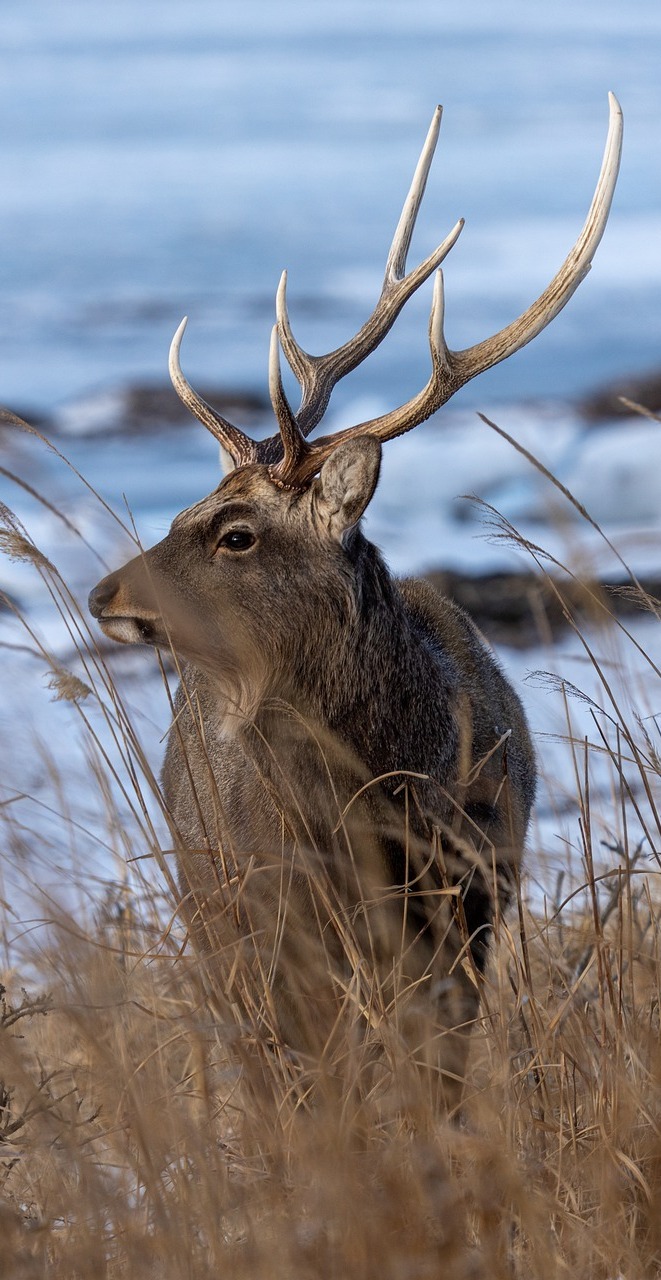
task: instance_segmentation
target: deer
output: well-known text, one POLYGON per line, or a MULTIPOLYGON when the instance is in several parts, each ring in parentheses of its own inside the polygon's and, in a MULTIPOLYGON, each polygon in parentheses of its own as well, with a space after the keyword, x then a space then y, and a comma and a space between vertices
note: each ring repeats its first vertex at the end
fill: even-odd
POLYGON ((620 161, 623 114, 613 94, 602 167, 585 225, 563 265, 539 298, 506 328, 466 349, 453 351, 445 344, 442 264, 463 229, 463 219, 425 260, 408 272, 406 259, 440 130, 441 108, 436 109, 389 251, 383 286, 375 309, 355 336, 330 353, 311 355, 294 338, 286 297, 286 272, 279 283, 268 365, 270 397, 278 430, 266 440, 252 440, 200 397, 181 372, 180 351, 186 318, 172 340, 168 367, 177 396, 219 442, 226 473, 210 494, 176 516, 166 537, 99 582, 89 596, 89 609, 108 638, 171 651, 180 675, 162 773, 164 806, 176 843, 181 911, 211 979, 240 1020, 299 1061, 318 1061, 347 1029, 340 1010, 357 1009, 351 1034, 367 1037, 387 1027, 430 1079, 443 1107, 458 1106, 491 938, 519 876, 536 783, 535 753, 522 704, 489 645, 466 614, 421 579, 396 579, 360 525, 378 482, 382 445, 430 419, 466 382, 520 350, 552 321, 586 276, 608 219, 620 161), (432 373, 425 388, 400 407, 332 434, 308 439, 324 418, 334 386, 381 344, 409 297, 434 274, 429 334, 432 373), (295 413, 283 388, 281 350, 301 389, 300 406, 295 413))

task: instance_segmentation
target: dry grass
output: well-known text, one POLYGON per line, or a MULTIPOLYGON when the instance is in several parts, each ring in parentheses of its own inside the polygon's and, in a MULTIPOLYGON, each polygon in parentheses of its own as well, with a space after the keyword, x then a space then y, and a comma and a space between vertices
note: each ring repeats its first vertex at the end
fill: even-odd
MULTIPOLYGON (((269 1042, 260 1023, 228 999, 209 1001, 203 967, 183 945, 169 863, 142 797, 158 790, 120 695, 66 587, 16 522, 8 521, 5 540, 13 554, 31 559, 69 623, 82 657, 75 678, 46 653, 58 696, 68 699, 90 738, 89 755, 97 786, 107 792, 112 842, 122 842, 111 796, 118 787, 142 835, 141 849, 158 861, 163 890, 158 892, 137 865, 86 926, 62 913, 32 945, 7 946, 0 1011, 0 1277, 237 1277, 421 1280, 516 1277, 653 1277, 661 1270, 660 827, 656 820, 660 763, 649 721, 626 722, 603 674, 605 715, 595 715, 593 743, 566 742, 575 767, 584 875, 567 900, 530 913, 522 901, 499 926, 483 988, 461 1114, 447 1120, 434 1110, 397 1032, 397 1007, 370 1018, 369 986, 345 1002, 336 1051, 320 1064, 305 1067, 269 1042), (589 785, 591 752, 609 760, 614 781, 611 813, 594 812, 589 785), (598 876, 592 858, 593 832, 599 824, 616 832, 610 875, 598 876), (86 711, 89 700, 103 707, 107 733, 118 747, 114 764, 86 711), (642 831, 640 847, 631 848, 627 832, 642 831)), ((227 955, 228 989, 236 982, 236 952, 227 955)), ((650 663, 650 688, 660 675, 650 663)))
POLYGON ((543 921, 521 914, 524 933, 502 928, 483 994, 483 1018, 476 1028, 462 1116, 451 1123, 426 1110, 407 1063, 391 1053, 388 1074, 362 1089, 351 1058, 317 1074, 284 1065, 260 1040, 212 1017, 195 964, 117 921, 85 939, 62 923, 54 934, 46 997, 24 997, 15 976, 9 975, 1 1009, 0 1182, 0 1276, 255 1276, 283 1277, 646 1276, 656 1274, 661 1256, 661 1050, 659 1036, 658 912, 645 877, 620 874, 614 882, 608 918, 595 923, 587 911, 543 921))

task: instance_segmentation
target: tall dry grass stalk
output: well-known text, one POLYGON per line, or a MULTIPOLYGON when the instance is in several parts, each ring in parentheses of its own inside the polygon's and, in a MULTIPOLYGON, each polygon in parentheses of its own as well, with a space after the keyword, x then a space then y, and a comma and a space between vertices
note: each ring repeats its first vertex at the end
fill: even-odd
MULTIPOLYGON (((600 669, 591 638, 567 603, 567 614, 604 694, 601 706, 593 699, 593 734, 577 740, 571 728, 571 689, 559 682, 569 710, 566 749, 576 781, 582 871, 563 899, 530 910, 520 894, 512 913, 498 921, 491 962, 481 983, 481 1015, 473 1034, 462 1112, 441 1116, 398 1027, 408 992, 382 994, 359 963, 339 1005, 336 1032, 320 1062, 299 1062, 268 1031, 268 978, 238 944, 216 959, 213 999, 204 966, 184 944, 158 786, 120 690, 64 581, 14 518, 5 512, 5 544, 39 571, 79 653, 75 671, 67 671, 31 631, 29 641, 50 667, 55 695, 69 700, 88 742, 89 781, 103 801, 107 830, 93 834, 126 858, 129 871, 94 906, 91 923, 54 907, 39 934, 20 943, 8 903, 0 1009, 0 1277, 210 1277, 421 1280, 516 1277, 652 1277, 661 1269, 661 1089, 659 908, 659 747, 656 721, 624 714, 608 669, 600 669), (613 796, 596 813, 590 783, 592 757, 610 766, 613 796), (611 868, 604 873, 595 863, 597 832, 611 831, 611 868)), ((21 834, 13 805, 4 811, 4 858, 9 858, 21 834)), ((605 626, 609 605, 590 587, 591 610, 605 626)), ((659 690, 659 671, 649 660, 649 707, 659 690)), ((630 575, 643 609, 659 611, 630 575)), ((623 645, 639 643, 611 618, 623 645)), ((543 573, 549 566, 538 548, 527 546, 543 573)), ((318 952, 300 958, 302 972, 318 963, 318 952)), ((68 779, 58 780, 65 811, 68 779)))

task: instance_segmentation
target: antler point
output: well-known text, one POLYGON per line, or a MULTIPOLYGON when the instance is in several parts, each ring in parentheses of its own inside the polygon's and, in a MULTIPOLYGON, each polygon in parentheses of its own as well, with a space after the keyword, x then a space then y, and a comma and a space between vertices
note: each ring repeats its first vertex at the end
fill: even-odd
POLYGON ((172 340, 172 347, 178 347, 188 322, 188 317, 184 316, 176 330, 172 340))

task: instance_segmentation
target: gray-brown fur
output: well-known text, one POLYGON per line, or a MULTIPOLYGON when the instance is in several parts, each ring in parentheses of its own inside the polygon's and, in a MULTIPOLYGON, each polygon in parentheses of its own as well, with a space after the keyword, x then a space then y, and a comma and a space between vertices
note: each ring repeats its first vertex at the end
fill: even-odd
POLYGON ((483 964, 494 903, 493 868, 501 904, 521 856, 535 784, 533 752, 521 704, 469 617, 422 582, 393 580, 376 548, 363 535, 358 521, 376 486, 381 447, 369 437, 340 445, 317 478, 302 491, 288 491, 274 482, 266 466, 254 464, 233 471, 212 495, 176 518, 166 539, 97 586, 89 603, 107 633, 118 639, 171 645, 187 664, 177 698, 163 772, 163 788, 178 846, 184 906, 201 949, 217 955, 215 971, 222 985, 231 966, 227 956, 243 946, 249 964, 267 974, 277 1035, 303 1053, 319 1054, 334 1024, 338 998, 356 970, 356 954, 376 978, 384 1012, 396 989, 401 999, 399 1027, 429 1064, 447 1075, 446 1097, 453 1098, 465 1065, 466 1029, 477 1013, 476 987, 466 970, 466 926, 477 971, 483 964), (234 550, 222 540, 239 530, 255 536, 248 549, 234 550), (441 889, 461 885, 464 905, 441 889), (445 1032, 438 1048, 429 1027, 445 1032))

